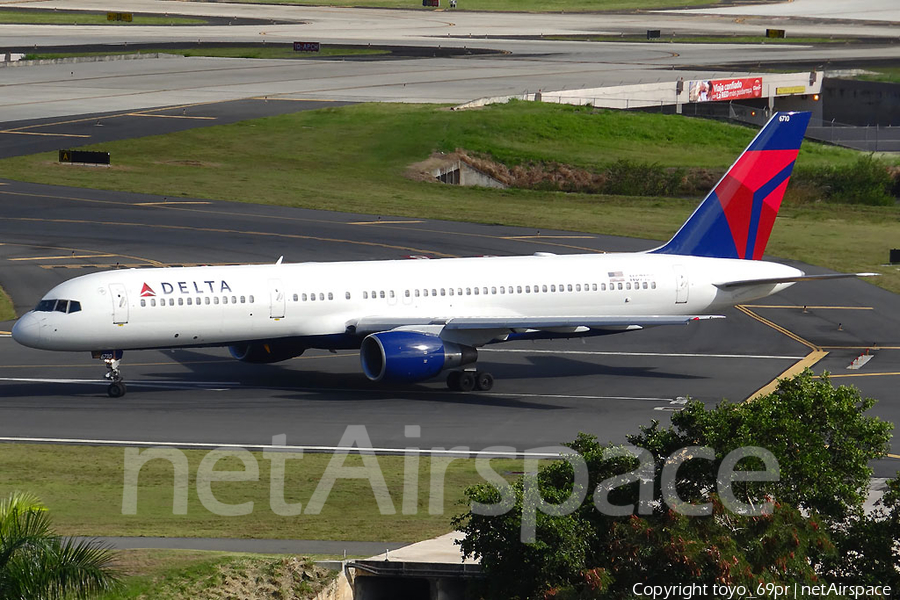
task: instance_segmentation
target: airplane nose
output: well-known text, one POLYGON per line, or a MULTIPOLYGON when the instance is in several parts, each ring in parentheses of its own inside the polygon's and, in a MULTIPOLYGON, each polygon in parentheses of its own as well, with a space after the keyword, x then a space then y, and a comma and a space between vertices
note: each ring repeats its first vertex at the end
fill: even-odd
POLYGON ((40 348, 40 333, 41 325, 38 318, 31 312, 22 316, 14 325, 11 333, 14 340, 22 345, 34 348, 40 348))

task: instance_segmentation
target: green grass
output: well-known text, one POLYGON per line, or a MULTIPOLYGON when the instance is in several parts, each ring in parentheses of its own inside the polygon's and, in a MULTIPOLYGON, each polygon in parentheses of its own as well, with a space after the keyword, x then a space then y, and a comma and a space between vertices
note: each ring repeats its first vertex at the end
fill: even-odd
POLYGON ((99 596, 99 600, 128 600, 146 598, 157 600, 193 600, 200 597, 230 597, 253 598, 262 596, 290 600, 297 598, 312 598, 335 574, 317 568, 309 558, 254 554, 174 550, 123 550, 117 552, 116 568, 124 575, 122 589, 99 596))
POLYGON ((46 53, 28 54, 24 59, 31 60, 41 60, 89 56, 104 56, 128 54, 141 54, 162 53, 186 56, 273 59, 294 59, 321 56, 347 56, 380 55, 389 54, 389 50, 357 47, 329 46, 323 45, 318 53, 306 52, 295 52, 290 45, 280 46, 214 47, 191 49, 174 49, 170 48, 148 49, 143 49, 132 52, 119 51, 103 52, 46 53))
MULTIPOLYGON (((124 448, 72 446, 1 444, 0 449, 0 498, 17 489, 36 493, 52 512, 55 531, 68 535, 267 538, 381 541, 420 541, 451 531, 450 518, 464 512, 463 493, 466 486, 483 481, 475 470, 475 460, 456 460, 447 465, 445 459, 420 458, 416 514, 402 514, 404 482, 404 457, 381 456, 377 458, 397 514, 381 515, 368 479, 338 479, 321 513, 279 517, 270 507, 270 461, 254 452, 259 468, 259 481, 212 482, 215 499, 228 505, 253 501, 253 511, 245 516, 218 516, 202 505, 196 483, 198 467, 206 451, 185 451, 189 464, 187 515, 173 515, 173 470, 171 463, 158 459, 147 462, 140 471, 136 515, 123 515, 124 448), (431 470, 435 464, 446 469, 442 514, 429 515, 431 470)), ((286 461, 285 500, 290 503, 302 502, 305 509, 332 455, 309 454, 286 461)), ((522 461, 498 460, 491 463, 498 473, 523 471, 522 461)), ((245 468, 237 458, 226 458, 215 466, 216 471, 245 468)), ((347 457, 346 466, 362 466, 359 455, 347 457)))
POLYGON ((866 74, 857 76, 857 79, 868 81, 884 82, 889 83, 900 83, 900 67, 880 67, 878 68, 865 69, 869 71, 874 71, 874 74, 866 74))
POLYGON ((687 43, 720 44, 734 43, 739 44, 765 44, 769 43, 782 44, 816 44, 845 43, 851 40, 844 38, 839 39, 818 37, 774 38, 762 36, 683 36, 671 37, 663 36, 656 39, 648 40, 645 35, 612 35, 594 36, 573 35, 569 36, 543 36, 543 39, 554 40, 605 42, 640 42, 663 43, 687 43))
MULTIPOLYGON (((622 158, 669 166, 726 169, 754 136, 755 129, 686 117, 634 112, 594 111, 588 107, 516 102, 469 111, 451 111, 438 106, 370 104, 318 110, 101 145, 112 154, 113 168, 100 170, 59 166, 55 152, 0 161, 0 177, 45 183, 180 196, 255 202, 362 213, 459 220, 632 236, 660 240, 668 239, 696 206, 698 198, 676 199, 605 196, 528 190, 497 190, 448 186, 405 178, 407 167, 437 151, 450 152, 457 148, 489 155, 510 166, 545 160, 595 170, 622 158)), ((768 245, 768 253, 841 270, 880 271, 891 247, 895 247, 899 212, 893 207, 856 207, 812 202, 785 204, 768 245)), ((798 167, 856 163, 858 152, 806 142, 797 161, 798 167)), ((900 272, 892 270, 876 282, 900 293, 900 272)))
MULTIPOLYGON (((590 0, 585 1, 569 0, 458 0, 457 9, 448 9, 450 0, 441 0, 441 9, 476 11, 504 11, 527 12, 580 12, 645 10, 717 4, 718 0, 590 0)), ((245 0, 249 3, 321 6, 390 8, 433 10, 423 8, 420 0, 245 0)))
POLYGON ((113 25, 203 25, 207 20, 176 16, 149 16, 135 15, 132 22, 120 21, 107 21, 107 13, 75 12, 62 12, 38 10, 0 10, 0 24, 62 24, 69 25, 73 24, 86 25, 96 24, 113 25))
POLYGON ((12 320, 16 318, 16 316, 12 302, 10 298, 2 288, 0 288, 0 322, 12 320))

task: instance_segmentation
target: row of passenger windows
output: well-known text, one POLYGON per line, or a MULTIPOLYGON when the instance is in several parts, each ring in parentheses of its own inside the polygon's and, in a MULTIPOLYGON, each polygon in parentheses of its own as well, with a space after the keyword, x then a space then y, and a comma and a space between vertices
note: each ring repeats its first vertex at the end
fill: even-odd
POLYGON ((221 301, 219 296, 211 296, 198 297, 194 299, 190 296, 184 297, 174 298, 160 298, 158 301, 154 298, 147 299, 143 298, 139 301, 141 307, 149 306, 153 307, 160 306, 172 306, 195 305, 199 306, 204 305, 235 304, 254 303, 254 295, 248 296, 222 296, 221 301))
POLYGON ((58 300, 53 299, 49 300, 41 300, 34 310, 37 312, 51 312, 72 313, 81 311, 81 305, 79 301, 67 300, 58 300))
MULTIPOLYGON (((293 301, 297 302, 298 301, 324 301, 327 295, 327 300, 334 300, 333 292, 329 292, 327 294, 319 292, 321 293, 311 293, 293 294, 293 301)), ((351 293, 346 291, 345 296, 347 300, 351 299, 351 293)))
MULTIPOLYGON (((604 291, 650 289, 656 289, 656 282, 641 282, 598 283, 572 284, 540 284, 520 286, 504 286, 453 288, 440 288, 405 290, 403 295, 408 298, 412 296, 419 297, 437 296, 492 295, 571 292, 604 291)), ((395 294, 393 290, 386 291, 362 291, 363 299, 394 298, 395 294)))

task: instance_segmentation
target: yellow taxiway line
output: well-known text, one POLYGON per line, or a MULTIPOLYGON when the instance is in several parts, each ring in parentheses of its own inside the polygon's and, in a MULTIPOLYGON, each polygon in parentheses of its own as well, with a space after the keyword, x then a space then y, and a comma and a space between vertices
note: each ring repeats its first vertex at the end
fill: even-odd
POLYGON ((759 309, 785 309, 826 310, 874 310, 874 307, 862 306, 837 306, 807 305, 803 306, 797 305, 743 305, 748 308, 759 309))
POLYGON ((96 254, 74 255, 75 254, 67 256, 49 256, 27 257, 9 258, 8 261, 21 261, 44 260, 75 259, 90 258, 102 258, 118 256, 117 254, 96 254))

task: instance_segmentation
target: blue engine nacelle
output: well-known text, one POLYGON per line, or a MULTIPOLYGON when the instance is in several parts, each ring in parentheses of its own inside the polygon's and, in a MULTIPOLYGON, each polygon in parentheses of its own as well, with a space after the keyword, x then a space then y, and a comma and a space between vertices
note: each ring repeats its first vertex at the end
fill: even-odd
POLYGON ((407 331, 389 331, 369 335, 363 340, 360 351, 361 364, 365 374, 371 381, 410 382, 423 381, 439 374, 444 370, 475 362, 477 358, 476 348, 443 341, 439 336, 407 331))
POLYGON ((248 342, 236 344, 228 347, 229 351, 233 358, 243 362, 258 364, 265 364, 278 362, 299 356, 304 352, 306 348, 289 339, 255 342, 248 342))

